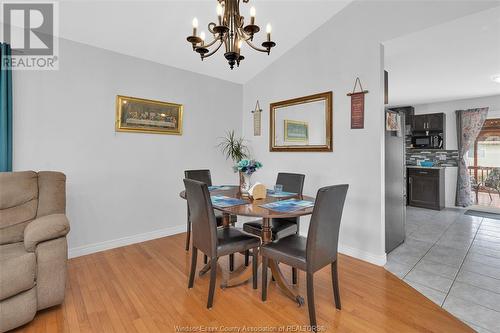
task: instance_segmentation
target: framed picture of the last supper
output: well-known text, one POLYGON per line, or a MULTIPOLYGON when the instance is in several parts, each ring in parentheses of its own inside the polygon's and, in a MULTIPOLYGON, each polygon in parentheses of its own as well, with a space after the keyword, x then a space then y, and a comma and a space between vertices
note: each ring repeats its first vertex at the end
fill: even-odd
POLYGON ((182 135, 182 128, 183 106, 179 104, 158 101, 118 95, 116 98, 116 131, 167 134, 182 135))

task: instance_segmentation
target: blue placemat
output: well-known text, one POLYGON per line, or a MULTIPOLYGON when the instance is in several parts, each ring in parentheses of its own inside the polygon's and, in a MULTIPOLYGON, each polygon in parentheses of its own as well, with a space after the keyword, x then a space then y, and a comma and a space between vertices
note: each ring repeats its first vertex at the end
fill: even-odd
POLYGON ((290 199, 288 200, 278 201, 265 204, 259 206, 261 207, 275 211, 282 212, 291 212, 311 207, 315 206, 314 205, 314 203, 310 201, 301 200, 297 199, 290 199))
POLYGON ((267 189, 267 195, 271 197, 281 198, 282 197, 287 197, 296 196, 297 194, 298 193, 287 192, 281 191, 283 192, 276 192, 273 190, 267 189))
POLYGON ((208 189, 211 193, 211 191, 220 190, 229 190, 233 188, 230 186, 224 185, 220 185, 218 186, 208 186, 208 189))
POLYGON ((240 205, 247 204, 248 202, 244 200, 229 197, 225 196, 211 196, 212 205, 223 208, 240 205))

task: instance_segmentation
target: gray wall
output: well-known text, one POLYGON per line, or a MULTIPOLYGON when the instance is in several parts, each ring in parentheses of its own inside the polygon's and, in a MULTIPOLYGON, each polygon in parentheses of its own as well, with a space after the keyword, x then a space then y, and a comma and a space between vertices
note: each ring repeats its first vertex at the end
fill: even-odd
MULTIPOLYGON (((274 184, 277 170, 306 173, 305 194, 314 195, 321 186, 348 182, 349 187, 341 228, 339 248, 341 252, 378 264, 385 264, 384 145, 383 62, 383 42, 456 17, 469 10, 472 4, 464 2, 428 2, 424 4, 414 1, 397 2, 393 1, 355 1, 348 6, 250 81, 244 87, 243 132, 251 140, 255 155, 264 162, 264 168, 255 175, 255 179, 267 184, 274 184), (333 101, 333 153, 269 153, 269 103, 331 90, 334 94, 333 101), (351 91, 355 80, 359 76, 364 88, 369 90, 365 102, 365 128, 360 130, 350 130, 350 98, 345 95, 351 91), (253 137, 251 110, 258 98, 264 109, 262 120, 263 136, 253 137)), ((302 223, 302 234, 307 232, 308 223, 302 223)))
POLYGON ((212 168, 214 180, 219 183, 235 183, 237 178, 216 148, 217 139, 228 129, 241 130, 241 114, 242 86, 224 81, 130 57, 62 39, 60 43, 60 71, 15 71, 14 76, 14 170, 59 170, 67 174, 68 186, 68 213, 71 223, 71 231, 69 237, 70 255, 78 255, 106 248, 183 231, 185 227, 186 203, 177 195, 183 188, 183 170, 190 168, 212 168), (118 94, 185 104, 183 136, 115 132, 115 98, 118 94))

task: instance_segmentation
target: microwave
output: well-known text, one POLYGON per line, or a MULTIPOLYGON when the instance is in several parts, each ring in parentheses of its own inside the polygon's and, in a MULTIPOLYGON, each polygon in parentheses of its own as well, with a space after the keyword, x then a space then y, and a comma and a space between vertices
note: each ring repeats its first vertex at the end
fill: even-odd
POLYGON ((443 145, 443 140, 441 136, 439 135, 430 135, 428 136, 413 136, 412 139, 412 145, 414 148, 427 149, 441 149, 443 145))

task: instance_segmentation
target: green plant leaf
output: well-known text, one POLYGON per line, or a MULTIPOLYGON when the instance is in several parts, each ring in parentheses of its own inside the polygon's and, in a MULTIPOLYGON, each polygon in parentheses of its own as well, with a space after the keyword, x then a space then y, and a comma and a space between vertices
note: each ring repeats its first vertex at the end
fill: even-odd
POLYGON ((236 136, 234 130, 232 130, 227 132, 225 137, 220 138, 220 141, 218 145, 219 148, 226 159, 230 159, 236 163, 242 159, 247 158, 249 153, 248 148, 244 143, 244 138, 236 136))

